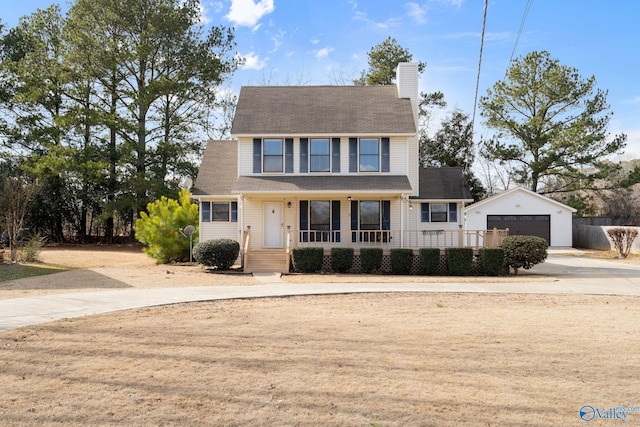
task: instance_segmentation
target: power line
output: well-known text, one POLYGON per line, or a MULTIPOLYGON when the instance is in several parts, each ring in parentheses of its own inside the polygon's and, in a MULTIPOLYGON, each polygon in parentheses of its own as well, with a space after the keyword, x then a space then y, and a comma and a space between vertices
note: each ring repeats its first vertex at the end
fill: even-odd
POLYGON ((529 13, 531 6, 533 0, 528 0, 523 15, 520 25, 519 29, 509 61, 509 65, 510 65, 512 61, 521 35, 524 28, 525 23, 529 13))
POLYGON ((478 98, 480 77, 481 68, 483 53, 483 49, 485 33, 486 23, 488 4, 488 0, 485 0, 484 11, 483 23, 481 37, 480 49, 478 67, 476 84, 474 104, 473 113, 471 122, 471 126, 472 134, 474 127, 475 123, 475 119, 477 107, 477 102, 478 98))

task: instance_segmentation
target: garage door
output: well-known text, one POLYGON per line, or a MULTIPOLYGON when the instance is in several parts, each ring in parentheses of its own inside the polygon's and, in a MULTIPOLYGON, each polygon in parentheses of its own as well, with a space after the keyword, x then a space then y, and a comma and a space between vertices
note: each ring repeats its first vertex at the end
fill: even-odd
POLYGON ((542 237, 550 244, 550 215, 487 215, 487 229, 491 229, 495 228, 502 229, 509 228, 509 235, 528 235, 542 237))

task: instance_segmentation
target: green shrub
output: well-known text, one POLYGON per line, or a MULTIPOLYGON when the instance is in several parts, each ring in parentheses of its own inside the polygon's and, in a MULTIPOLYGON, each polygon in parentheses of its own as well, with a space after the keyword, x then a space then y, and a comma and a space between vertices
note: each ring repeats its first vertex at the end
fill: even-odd
POLYGON ((422 269, 426 275, 433 275, 437 273, 440 259, 441 252, 439 248, 422 248, 418 250, 421 262, 422 269))
POLYGON ((135 224, 135 234, 137 239, 145 245, 144 252, 155 259, 157 263, 165 263, 173 261, 189 261, 189 250, 190 240, 182 235, 179 231, 189 225, 195 226, 196 230, 192 237, 194 241, 198 241, 198 233, 199 215, 197 205, 192 203, 190 192, 182 189, 179 194, 179 201, 163 197, 159 200, 147 205, 147 213, 141 212, 135 224))
POLYGON ((519 268, 530 269, 535 265, 544 262, 547 256, 547 251, 548 245, 546 240, 540 237, 532 236, 512 236, 504 239, 501 245, 505 252, 505 266, 513 269, 516 276, 519 268))
POLYGON ((292 260, 294 268, 297 271, 305 273, 313 273, 322 270, 324 252, 324 248, 294 248, 292 251, 292 260))
POLYGON ((380 270, 382 264, 383 252, 382 248, 361 248, 360 251, 360 260, 361 268, 364 273, 370 273, 377 270, 380 270))
POLYGON ((501 274, 504 266, 505 253, 504 249, 498 248, 480 248, 479 251, 479 255, 482 271, 486 274, 490 276, 497 276, 501 274))
POLYGON ((353 260, 354 252, 353 248, 331 248, 331 267, 333 271, 340 273, 345 273, 351 269, 353 264, 353 260))
POLYGON ((231 268, 237 259, 240 251, 240 246, 237 241, 230 239, 218 239, 214 240, 207 240, 196 245, 193 249, 193 256, 196 261, 208 267, 214 267, 220 270, 227 270, 231 268))
POLYGON ((402 248, 403 249, 397 248, 390 250, 391 270, 393 274, 410 274, 412 268, 413 262, 413 258, 414 254, 412 249, 402 248))
POLYGON ((473 262, 473 249, 469 248, 445 248, 445 254, 447 266, 447 270, 450 275, 457 276, 465 276, 470 274, 473 262))

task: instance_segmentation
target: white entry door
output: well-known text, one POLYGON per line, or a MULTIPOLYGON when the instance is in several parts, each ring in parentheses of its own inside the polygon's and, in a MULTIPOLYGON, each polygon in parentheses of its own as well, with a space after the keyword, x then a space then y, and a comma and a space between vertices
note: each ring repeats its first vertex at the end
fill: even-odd
POLYGON ((283 208, 282 203, 265 203, 263 216, 264 220, 264 247, 282 248, 283 244, 283 208))

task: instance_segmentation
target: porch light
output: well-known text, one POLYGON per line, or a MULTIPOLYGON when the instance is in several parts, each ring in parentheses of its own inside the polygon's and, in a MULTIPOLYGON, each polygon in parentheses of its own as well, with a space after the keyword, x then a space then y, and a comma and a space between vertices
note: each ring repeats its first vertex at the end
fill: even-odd
POLYGON ((411 203, 409 206, 409 210, 412 210, 413 209, 413 205, 411 203))
POLYGON ((289 208, 293 207, 292 206, 292 205, 291 201, 288 201, 287 206, 289 208))
POLYGON ((351 195, 350 197, 349 195, 347 198, 348 201, 351 201, 352 199, 351 195))

